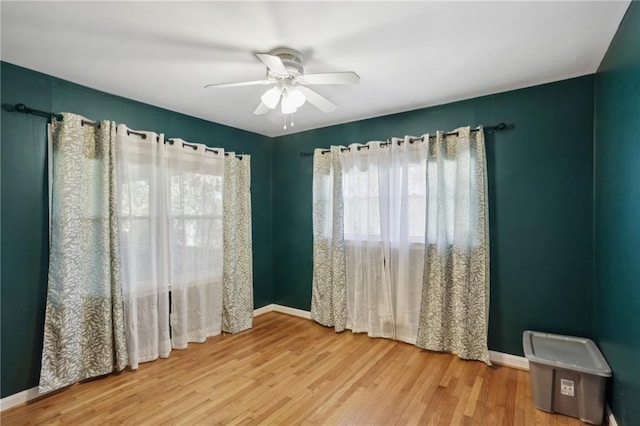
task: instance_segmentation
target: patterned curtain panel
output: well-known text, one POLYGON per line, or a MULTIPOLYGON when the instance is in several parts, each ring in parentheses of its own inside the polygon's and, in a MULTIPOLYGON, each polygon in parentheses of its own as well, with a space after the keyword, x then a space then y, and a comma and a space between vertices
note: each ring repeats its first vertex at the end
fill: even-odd
POLYGON ((424 281, 416 346, 430 350, 454 352, 461 358, 480 360, 490 364, 487 345, 487 333, 489 298, 489 249, 486 166, 484 136, 482 131, 471 133, 468 127, 455 130, 459 135, 445 136, 440 131, 429 143, 429 154, 427 164, 427 210, 424 267, 424 281))
POLYGON ((347 322, 346 277, 344 227, 344 204, 342 182, 342 163, 340 153, 340 147, 332 146, 329 152, 325 153, 320 148, 314 151, 313 178, 313 271, 311 314, 312 319, 326 326, 332 326, 337 331, 344 331, 347 322))
POLYGON ((223 268, 223 299, 222 330, 229 333, 237 333, 252 327, 253 315, 253 274, 251 204, 250 181, 251 171, 249 154, 235 157, 235 153, 231 152, 225 157, 224 174, 223 209, 224 261, 223 268))
POLYGON ((82 124, 83 117, 65 113, 63 121, 52 123, 52 181, 51 232, 48 284, 41 372, 40 377, 40 392, 48 392, 85 379, 109 373, 115 369, 120 370, 126 366, 127 358, 120 277, 120 265, 115 178, 115 124, 104 120, 98 128, 82 124))

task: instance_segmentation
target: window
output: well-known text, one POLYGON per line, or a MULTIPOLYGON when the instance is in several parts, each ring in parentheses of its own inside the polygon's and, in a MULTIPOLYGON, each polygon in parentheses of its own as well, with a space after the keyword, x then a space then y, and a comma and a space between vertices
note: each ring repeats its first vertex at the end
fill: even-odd
POLYGON ((172 266, 171 276, 176 279, 187 280, 201 276, 222 275, 222 262, 213 263, 208 259, 222 259, 223 239, 222 232, 222 195, 223 175, 214 175, 191 171, 171 175, 170 180, 170 191, 169 195, 170 213, 170 230, 172 238, 171 250, 172 266))
POLYGON ((408 164, 405 168, 385 169, 377 165, 369 165, 366 169, 355 167, 345 170, 343 177, 344 212, 345 228, 345 240, 380 240, 386 236, 392 242, 396 242, 404 236, 414 243, 423 243, 425 239, 426 207, 427 190, 425 177, 426 161, 408 164))
POLYGON ((477 202, 475 189, 477 177, 475 171, 469 172, 470 162, 462 160, 434 159, 424 159, 396 168, 385 168, 369 164, 366 168, 358 167, 345 168, 343 175, 344 219, 344 232, 345 240, 353 241, 378 240, 386 236, 391 242, 398 241, 405 234, 411 243, 425 243, 434 244, 439 241, 468 243, 472 229, 473 217, 465 207, 477 202))
POLYGON ((122 146, 123 153, 119 165, 119 220, 122 258, 126 260, 122 269, 124 283, 137 283, 138 288, 154 288, 160 282, 170 286, 182 283, 200 281, 205 277, 222 276, 223 160, 212 154, 203 156, 176 148, 168 155, 153 146, 128 142, 122 146))

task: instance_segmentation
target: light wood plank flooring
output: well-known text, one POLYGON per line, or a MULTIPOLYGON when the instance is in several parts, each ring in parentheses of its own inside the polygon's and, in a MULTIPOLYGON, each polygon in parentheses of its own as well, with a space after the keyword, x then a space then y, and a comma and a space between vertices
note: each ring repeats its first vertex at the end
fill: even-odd
POLYGON ((462 361, 453 355, 422 351, 411 345, 349 332, 336 333, 311 321, 276 313, 267 313, 256 318, 253 329, 237 335, 224 335, 211 338, 204 344, 191 344, 187 350, 173 351, 170 357, 141 365, 138 371, 128 371, 76 385, 31 403, 5 411, 0 418, 2 425, 53 424, 69 425, 86 424, 120 424, 143 425, 172 424, 271 424, 275 425, 312 424, 388 425, 395 424, 426 425, 581 425, 577 419, 545 413, 534 408, 528 372, 499 366, 489 367, 479 362, 462 361))

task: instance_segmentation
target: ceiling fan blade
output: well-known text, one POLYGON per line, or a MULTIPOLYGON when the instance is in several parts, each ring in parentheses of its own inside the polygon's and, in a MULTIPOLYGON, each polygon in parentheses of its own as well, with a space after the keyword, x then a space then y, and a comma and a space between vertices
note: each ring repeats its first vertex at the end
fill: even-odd
POLYGON ((306 100, 323 112, 331 112, 335 110, 337 106, 316 92, 312 90, 307 87, 301 85, 297 87, 305 95, 306 100))
POLYGON ((300 77, 300 81, 304 84, 315 85, 332 85, 351 84, 355 84, 359 82, 360 78, 355 72, 332 72, 334 73, 329 73, 307 74, 300 77))
POLYGON ((255 115, 262 115, 266 113, 270 110, 269 107, 262 102, 260 102, 260 103, 253 113, 255 115))
POLYGON ((257 53, 256 55, 270 70, 279 75, 286 76, 290 76, 284 65, 282 61, 279 57, 269 54, 257 53))
POLYGON ((203 87, 207 88, 220 88, 237 87, 257 85, 262 85, 271 84, 272 82, 268 80, 259 80, 257 81, 252 81, 238 82, 230 83, 212 84, 208 84, 203 87))

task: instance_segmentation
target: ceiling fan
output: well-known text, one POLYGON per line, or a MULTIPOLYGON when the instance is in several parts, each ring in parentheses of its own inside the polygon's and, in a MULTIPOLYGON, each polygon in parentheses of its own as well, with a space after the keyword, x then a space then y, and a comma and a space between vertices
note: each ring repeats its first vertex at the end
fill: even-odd
POLYGON ((225 88, 258 85, 274 85, 261 96, 261 102, 253 113, 259 115, 264 114, 271 110, 276 108, 279 102, 282 114, 292 114, 307 101, 323 112, 331 112, 336 109, 336 105, 307 86, 314 85, 335 85, 354 84, 359 82, 360 78, 355 72, 340 72, 309 74, 304 74, 303 59, 302 54, 294 49, 286 48, 277 48, 268 53, 257 53, 256 56, 267 66, 266 79, 262 80, 217 84, 208 84, 204 88, 225 88))

